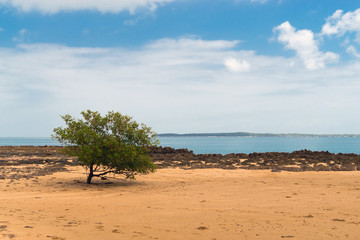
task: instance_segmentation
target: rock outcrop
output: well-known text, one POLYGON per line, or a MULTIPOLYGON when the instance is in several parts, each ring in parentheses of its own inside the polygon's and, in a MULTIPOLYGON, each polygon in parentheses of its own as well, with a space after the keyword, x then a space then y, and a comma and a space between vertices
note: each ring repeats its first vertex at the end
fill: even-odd
MULTIPOLYGON (((336 154, 322 151, 320 152, 305 150, 295 151, 291 153, 280 152, 252 153, 248 154, 240 153, 233 153, 224 155, 220 154, 195 154, 191 151, 187 149, 176 149, 169 147, 154 147, 149 150, 150 157, 155 164, 160 168, 204 169, 205 168, 238 169, 268 169, 277 172, 284 170, 289 171, 353 171, 360 170, 360 154, 336 154)), ((63 147, 55 146, 0 146, 0 179, 9 179, 32 178, 38 176, 47 175, 59 171, 67 171, 66 166, 75 166, 80 164, 75 157, 64 156, 59 150, 63 147)))

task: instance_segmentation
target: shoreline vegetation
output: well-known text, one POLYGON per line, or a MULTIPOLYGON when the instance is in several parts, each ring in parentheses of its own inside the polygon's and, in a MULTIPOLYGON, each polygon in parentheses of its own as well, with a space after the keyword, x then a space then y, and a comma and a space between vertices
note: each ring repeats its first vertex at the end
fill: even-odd
MULTIPOLYGON (((152 161, 158 169, 170 168, 191 169, 208 169, 212 168, 233 170, 237 169, 256 170, 270 170, 275 172, 284 171, 298 172, 311 171, 355 171, 360 170, 360 155, 351 153, 347 154, 340 153, 336 154, 324 151, 320 152, 305 150, 295 151, 291 153, 279 152, 253 153, 247 154, 243 153, 221 154, 195 154, 187 149, 176 149, 169 147, 152 147, 149 152, 150 157, 152 161)), ((63 155, 60 151, 63 147, 59 146, 0 146, 0 179, 13 179, 30 178, 52 174, 58 172, 66 171, 68 166, 80 166, 81 164, 76 157, 71 157, 63 155)))

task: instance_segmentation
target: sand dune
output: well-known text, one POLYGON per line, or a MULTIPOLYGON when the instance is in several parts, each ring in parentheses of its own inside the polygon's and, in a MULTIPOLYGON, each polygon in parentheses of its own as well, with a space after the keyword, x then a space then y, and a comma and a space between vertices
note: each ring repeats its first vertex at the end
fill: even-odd
POLYGON ((69 167, 70 172, 58 172, 54 174, 26 180, 0 180, 0 239, 185 239, 359 239, 360 227, 360 172, 272 172, 268 170, 232 170, 210 169, 191 170, 175 169, 161 169, 150 175, 137 176, 137 180, 109 179, 104 181, 95 180, 93 185, 85 185, 85 170, 80 167, 69 167))

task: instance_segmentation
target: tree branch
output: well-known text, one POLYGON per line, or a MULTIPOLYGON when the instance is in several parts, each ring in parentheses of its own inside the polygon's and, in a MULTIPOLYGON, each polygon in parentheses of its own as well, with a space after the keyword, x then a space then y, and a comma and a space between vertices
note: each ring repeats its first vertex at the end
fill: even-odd
POLYGON ((96 177, 100 177, 109 173, 118 173, 115 171, 107 171, 99 174, 95 174, 92 176, 96 177))

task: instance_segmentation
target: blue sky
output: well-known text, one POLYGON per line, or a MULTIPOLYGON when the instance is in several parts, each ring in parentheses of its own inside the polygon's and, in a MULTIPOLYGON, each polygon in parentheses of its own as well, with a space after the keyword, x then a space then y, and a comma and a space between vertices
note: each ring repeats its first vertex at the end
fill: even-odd
POLYGON ((329 0, 312 1, 308 0, 194 0, 66 0, 58 1, 36 0, 0 0, 0 136, 49 136, 53 128, 62 124, 59 116, 68 113, 78 116, 80 111, 90 109, 105 113, 110 110, 119 111, 151 126, 159 133, 172 132, 231 132, 238 131, 283 133, 287 132, 310 133, 360 133, 360 0, 347 1, 329 0))

